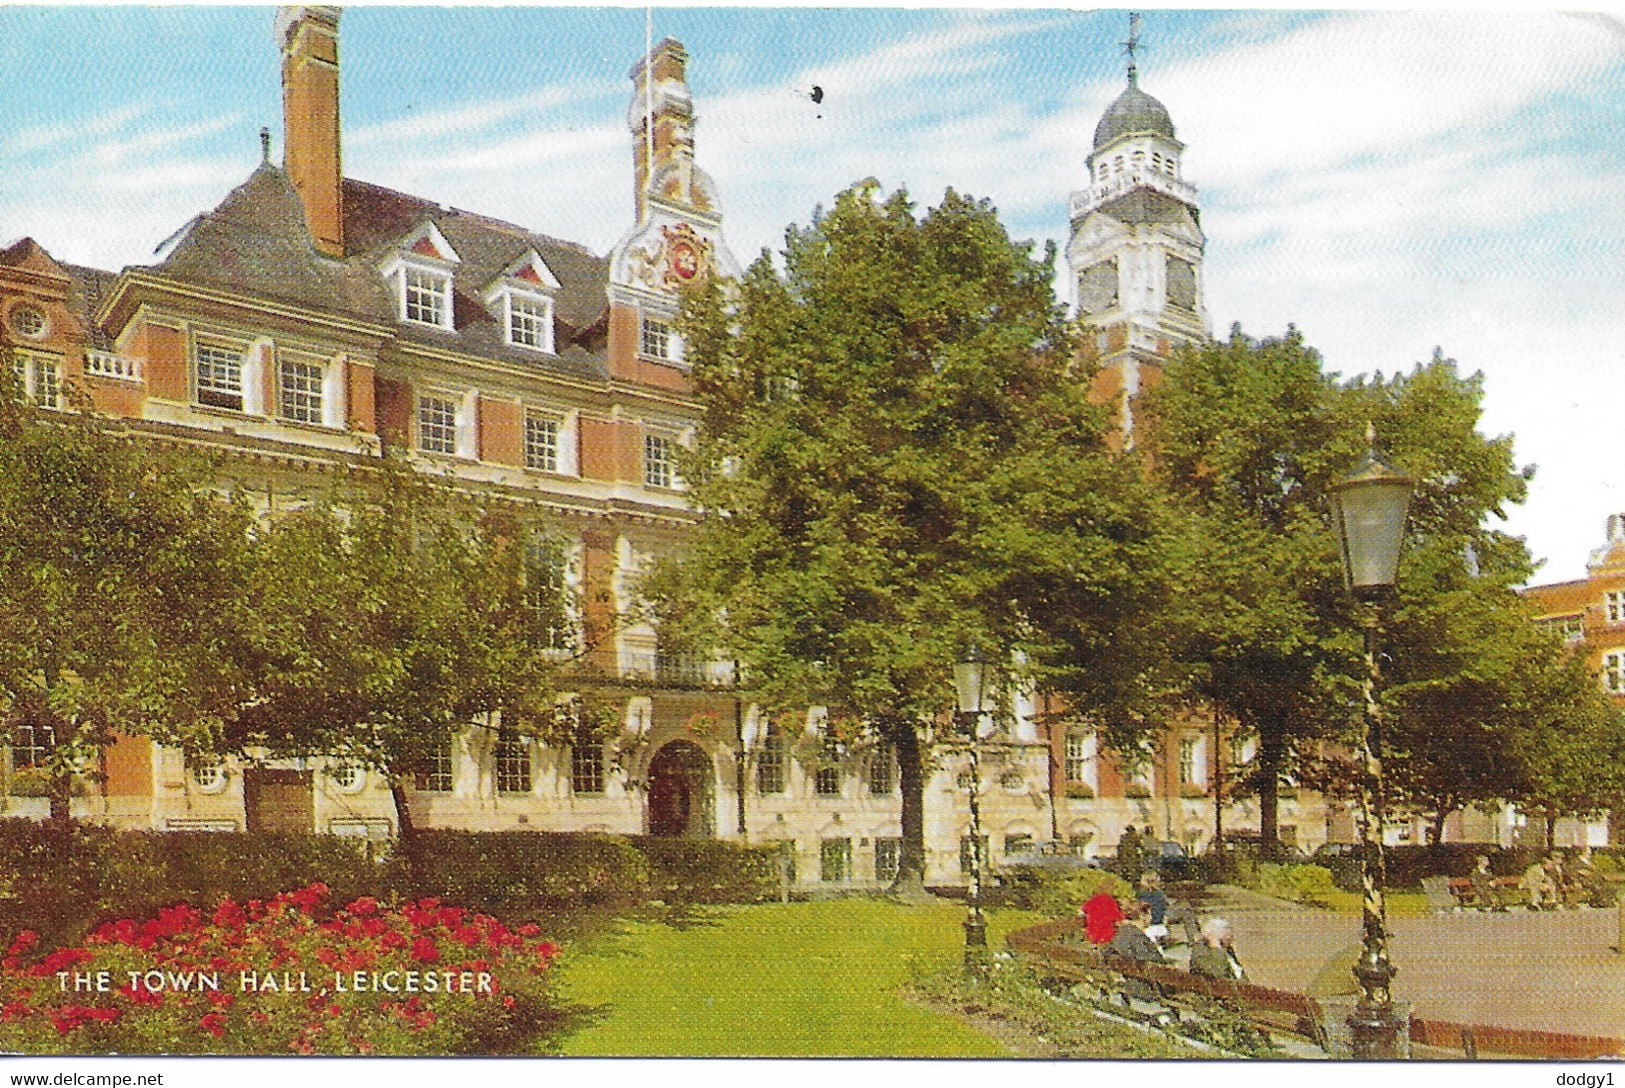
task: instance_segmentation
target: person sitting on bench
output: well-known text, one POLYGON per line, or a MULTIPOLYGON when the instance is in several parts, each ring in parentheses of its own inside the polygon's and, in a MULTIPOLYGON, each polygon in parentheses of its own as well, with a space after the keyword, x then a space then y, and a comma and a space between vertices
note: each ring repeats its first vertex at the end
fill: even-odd
POLYGON ((1469 877, 1475 906, 1482 910, 1505 910, 1495 876, 1490 870, 1488 855, 1477 855, 1475 871, 1469 877))
POLYGON ((1157 944, 1146 933, 1144 928, 1150 924, 1150 905, 1138 900, 1129 907, 1128 916, 1118 923, 1113 938, 1106 948, 1108 954, 1131 960, 1166 965, 1167 961, 1157 944))
POLYGON ((1201 928, 1200 939, 1192 949, 1189 969, 1191 974, 1229 981, 1247 981, 1245 973, 1233 949, 1233 930, 1226 918, 1210 918, 1201 928))

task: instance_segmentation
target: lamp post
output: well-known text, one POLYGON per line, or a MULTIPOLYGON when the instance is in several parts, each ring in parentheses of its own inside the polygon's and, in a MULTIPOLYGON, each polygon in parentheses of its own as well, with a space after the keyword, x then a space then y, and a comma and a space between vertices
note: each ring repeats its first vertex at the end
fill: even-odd
POLYGON ((977 971, 985 965, 987 942, 985 917, 982 910, 981 881, 983 863, 979 800, 979 760, 977 731, 983 710, 983 692, 985 669, 990 659, 973 643, 954 665, 954 677, 960 723, 966 732, 969 750, 970 771, 969 786, 970 842, 969 904, 967 917, 963 925, 965 936, 965 965, 977 971))
POLYGON ((1357 616, 1364 635, 1363 717, 1364 721, 1360 795, 1362 840, 1363 918, 1362 952, 1354 971, 1362 993, 1355 1011, 1349 1017, 1355 1059, 1389 1059, 1399 1057, 1400 1020, 1393 1005, 1390 985, 1396 972, 1388 958, 1385 908, 1384 805, 1381 758, 1381 716, 1375 693, 1378 678, 1377 607, 1393 593, 1412 480, 1377 456, 1374 432, 1368 427, 1368 452, 1352 472, 1331 489, 1332 520, 1338 535, 1346 586, 1358 600, 1357 616))

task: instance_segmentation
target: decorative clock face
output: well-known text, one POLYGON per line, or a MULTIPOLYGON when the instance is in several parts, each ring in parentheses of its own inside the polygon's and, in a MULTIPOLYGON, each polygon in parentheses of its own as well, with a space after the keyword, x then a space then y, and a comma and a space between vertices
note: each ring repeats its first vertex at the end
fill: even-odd
POLYGON ((1079 311, 1086 315, 1102 313, 1118 303, 1118 271, 1116 259, 1112 258, 1089 267, 1079 276, 1078 301, 1079 311))
POLYGON ((701 266, 700 256, 693 244, 686 240, 678 240, 670 247, 670 266, 673 274, 681 281, 690 281, 698 274, 701 266))

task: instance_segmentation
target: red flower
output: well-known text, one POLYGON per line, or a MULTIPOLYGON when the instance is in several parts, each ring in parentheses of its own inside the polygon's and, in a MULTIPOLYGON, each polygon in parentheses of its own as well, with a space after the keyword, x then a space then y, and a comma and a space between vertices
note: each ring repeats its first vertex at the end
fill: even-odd
POLYGON ((307 914, 313 912, 327 894, 329 889, 325 883, 317 882, 288 894, 287 899, 307 914))
POLYGON ((427 911, 432 911, 439 907, 441 900, 437 897, 431 897, 420 900, 417 905, 420 910, 427 911))
POLYGON ((33 1014, 35 1010, 20 1001, 6 1004, 0 1008, 0 1022, 9 1023, 33 1014))
POLYGON ((372 897, 360 897, 347 906, 346 910, 351 914, 360 917, 375 914, 378 909, 378 901, 372 897))
POLYGON ((207 1014, 199 1022, 200 1029, 217 1038, 221 1037, 224 1033, 227 1021, 222 1013, 215 1011, 207 1014))
POLYGON ((412 945, 410 954, 412 958, 418 962, 431 964, 440 962, 441 955, 437 945, 431 937, 424 936, 418 938, 412 945))
POLYGON ((539 936, 541 932, 540 926, 535 923, 527 922, 518 927, 517 932, 521 937, 530 938, 539 936))
POLYGON ((511 1009, 515 1006, 515 998, 511 995, 503 995, 502 1002, 504 1008, 511 1009))
POLYGON ((218 1008, 227 1008, 235 1001, 235 995, 227 991, 213 990, 208 990, 206 994, 207 999, 218 1008))
POLYGON ((247 916, 241 907, 229 898, 222 901, 214 913, 212 920, 216 927, 228 929, 239 929, 247 922, 247 916))
POLYGON ((38 943, 39 937, 36 931, 25 929, 19 933, 7 951, 10 956, 18 956, 38 943))

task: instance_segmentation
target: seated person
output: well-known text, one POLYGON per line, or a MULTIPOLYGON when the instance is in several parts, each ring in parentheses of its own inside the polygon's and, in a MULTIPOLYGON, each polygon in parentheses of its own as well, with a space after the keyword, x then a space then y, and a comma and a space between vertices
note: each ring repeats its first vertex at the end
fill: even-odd
POLYGON ((1530 865, 1524 872, 1520 887, 1528 898, 1530 908, 1536 910, 1558 908, 1558 888, 1551 875, 1549 860, 1546 862, 1538 861, 1530 865))
POLYGON ((1222 918, 1210 918, 1201 928, 1200 938, 1192 949, 1189 970, 1191 974, 1222 980, 1247 981, 1246 975, 1233 949, 1233 931, 1229 922, 1222 918))
POLYGON ((1485 855, 1477 855, 1476 866, 1469 878, 1473 895, 1474 903, 1479 909, 1492 910, 1504 909, 1496 879, 1489 867, 1489 858, 1485 855))
POLYGON ((1149 922, 1144 933, 1161 947, 1166 943, 1169 933, 1167 922, 1169 911, 1169 901, 1161 886, 1160 874, 1149 870, 1142 875, 1136 900, 1147 905, 1149 912, 1149 922))
POLYGON ((1151 938, 1146 935, 1144 928, 1149 924, 1150 907, 1138 899, 1129 909, 1128 916, 1117 924, 1116 931, 1105 951, 1120 958, 1162 965, 1168 964, 1161 950, 1151 938))
POLYGON ((1085 920, 1086 932, 1089 939, 1094 945, 1105 945, 1112 941, 1118 923, 1125 917, 1122 908, 1115 896, 1103 888, 1083 904, 1080 911, 1085 920))

